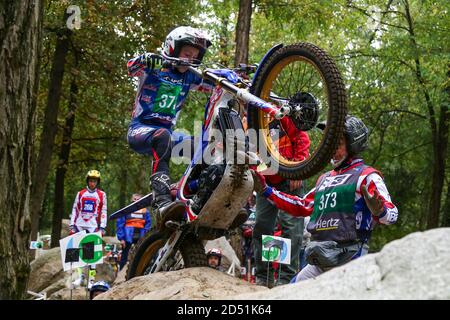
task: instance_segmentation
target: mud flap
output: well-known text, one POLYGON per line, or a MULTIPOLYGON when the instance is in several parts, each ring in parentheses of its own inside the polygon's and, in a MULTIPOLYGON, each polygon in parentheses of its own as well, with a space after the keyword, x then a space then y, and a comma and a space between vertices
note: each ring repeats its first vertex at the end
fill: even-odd
POLYGON ((201 210, 197 219, 193 222, 196 226, 203 227, 209 227, 227 230, 246 203, 253 190, 253 178, 249 170, 242 165, 235 165, 229 164, 226 168, 223 177, 221 181, 201 210))

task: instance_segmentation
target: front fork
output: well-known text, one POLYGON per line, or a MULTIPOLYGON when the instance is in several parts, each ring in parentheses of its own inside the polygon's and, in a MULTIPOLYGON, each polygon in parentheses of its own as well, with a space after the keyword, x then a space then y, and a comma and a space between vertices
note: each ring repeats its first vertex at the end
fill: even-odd
POLYGON ((151 268, 150 273, 155 273, 160 271, 162 267, 167 261, 171 256, 175 254, 177 249, 179 245, 179 242, 182 236, 186 230, 184 229, 177 229, 169 238, 166 242, 163 248, 160 249, 156 260, 151 268))

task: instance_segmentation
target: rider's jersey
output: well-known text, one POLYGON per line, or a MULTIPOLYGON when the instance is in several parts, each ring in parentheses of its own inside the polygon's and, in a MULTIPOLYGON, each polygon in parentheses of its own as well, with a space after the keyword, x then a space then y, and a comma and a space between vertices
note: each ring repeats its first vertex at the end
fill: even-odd
POLYGON ((190 90, 195 90, 203 92, 208 92, 212 90, 212 85, 203 81, 203 79, 189 71, 182 73, 172 66, 155 69, 150 69, 145 65, 144 54, 128 61, 127 67, 129 76, 134 76, 139 78, 137 93, 132 114, 132 123, 137 122, 163 127, 170 129, 175 125, 177 118, 190 90))
POLYGON ((70 226, 75 226, 79 231, 83 229, 89 232, 94 232, 101 228, 105 229, 107 222, 107 198, 105 192, 97 188, 92 191, 88 188, 86 188, 77 193, 73 207, 71 218, 70 226))
MULTIPOLYGON (((360 240, 367 241, 375 225, 379 223, 388 225, 396 222, 398 217, 398 211, 395 205, 391 201, 390 195, 380 174, 371 167, 365 166, 363 172, 356 173, 353 169, 357 166, 363 166, 363 159, 354 159, 345 165, 324 174, 335 178, 328 182, 336 184, 344 180, 345 175, 354 174, 358 174, 355 185, 352 209, 356 219, 355 226, 360 240), (378 217, 372 215, 366 204, 361 192, 361 187, 366 185, 369 193, 373 194, 376 188, 383 199, 384 207, 384 211, 378 217)), ((320 206, 325 204, 328 200, 330 206, 333 202, 333 197, 328 197, 328 199, 323 199, 323 203, 315 203, 315 195, 317 191, 317 185, 303 197, 299 197, 290 195, 269 187, 265 190, 263 194, 271 202, 284 211, 296 216, 302 216, 304 217, 312 215, 316 205, 320 206)), ((333 228, 334 224, 340 223, 336 221, 322 222, 326 228, 333 228)), ((317 181, 321 181, 322 175, 317 181)))

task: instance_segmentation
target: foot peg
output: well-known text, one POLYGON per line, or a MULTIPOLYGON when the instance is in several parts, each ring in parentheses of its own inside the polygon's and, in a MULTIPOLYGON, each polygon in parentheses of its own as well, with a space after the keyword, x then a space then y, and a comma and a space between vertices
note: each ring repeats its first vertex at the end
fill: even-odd
POLYGON ((181 227, 181 223, 174 221, 170 220, 165 222, 165 225, 167 228, 175 230, 180 228, 181 227))

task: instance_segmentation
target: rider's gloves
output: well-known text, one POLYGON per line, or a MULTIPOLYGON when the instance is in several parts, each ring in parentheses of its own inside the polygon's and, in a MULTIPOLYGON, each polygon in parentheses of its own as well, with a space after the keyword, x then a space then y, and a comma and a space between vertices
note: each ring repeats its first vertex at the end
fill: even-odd
POLYGON ((148 68, 152 70, 154 69, 158 69, 162 67, 164 62, 163 58, 159 55, 151 53, 145 53, 143 56, 143 62, 147 67, 148 68))
POLYGON ((78 232, 77 228, 76 227, 72 225, 73 226, 69 226, 69 235, 72 235, 78 232))
POLYGON ((258 193, 262 193, 268 187, 265 179, 264 176, 255 170, 251 170, 252 176, 253 176, 254 186, 254 190, 258 193))
POLYGON ((366 185, 363 185, 361 189, 362 189, 362 193, 368 208, 374 216, 378 216, 382 213, 383 213, 385 209, 384 206, 383 198, 375 187, 373 196, 369 194, 368 190, 366 185))

